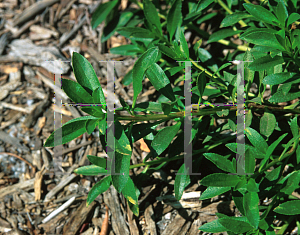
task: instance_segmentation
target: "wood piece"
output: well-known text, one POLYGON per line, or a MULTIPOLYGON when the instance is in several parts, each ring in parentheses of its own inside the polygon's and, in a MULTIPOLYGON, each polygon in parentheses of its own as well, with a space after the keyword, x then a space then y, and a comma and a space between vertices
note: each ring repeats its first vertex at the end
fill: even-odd
POLYGON ((147 226, 150 231, 150 234, 153 235, 157 235, 156 226, 155 222, 153 218, 154 217, 154 213, 152 205, 151 204, 146 208, 145 213, 145 218, 147 226))
POLYGON ((28 149, 27 147, 22 145, 19 140, 18 138, 14 137, 13 137, 5 132, 4 131, 0 131, 0 139, 5 142, 12 145, 16 146, 16 147, 26 151, 29 151, 29 147, 28 149))
POLYGON ((71 198, 61 206, 48 215, 47 217, 43 219, 42 223, 47 223, 49 221, 61 212, 63 211, 71 205, 75 200, 75 196, 74 196, 71 198))
POLYGON ((43 176, 45 172, 45 168, 43 167, 41 170, 41 171, 36 172, 35 177, 34 187, 35 197, 35 201, 39 201, 41 198, 41 189, 43 176))
POLYGON ((108 211, 109 209, 105 203, 106 212, 105 213, 105 217, 101 227, 101 231, 99 235, 107 235, 108 233, 109 219, 109 215, 108 211))
POLYGON ((86 203, 84 200, 81 205, 76 211, 77 212, 73 213, 68 221, 65 225, 63 229, 63 234, 66 235, 72 235, 76 234, 81 227, 84 222, 92 211, 93 211, 95 206, 96 206, 96 202, 94 201, 87 207, 86 208, 86 203))
POLYGON ((161 234, 162 235, 167 235, 171 234, 174 235, 178 235, 182 227, 185 223, 186 222, 186 218, 183 218, 181 214, 186 214, 186 210, 182 209, 181 209, 177 212, 179 212, 171 223, 168 224, 166 228, 161 234))
POLYGON ((125 221, 124 217, 121 212, 120 204, 117 193, 116 189, 112 186, 110 186, 110 188, 103 194, 104 196, 104 202, 109 206, 111 213, 112 217, 111 219, 112 227, 114 231, 115 234, 128 235, 129 235, 129 231, 125 221))
POLYGON ((13 26, 16 26, 24 22, 25 22, 33 16, 37 15, 37 13, 38 13, 47 7, 50 6, 59 1, 60 0, 43 0, 35 3, 29 7, 25 9, 22 13, 15 18, 13 22, 13 26))
POLYGON ((20 188, 21 189, 32 189, 34 186, 34 180, 36 179, 32 179, 22 182, 0 189, 0 198, 2 198, 7 195, 10 194, 14 193, 15 192, 20 188))
POLYGON ((182 197, 178 202, 176 199, 174 194, 172 195, 167 195, 155 198, 159 201, 163 201, 162 202, 173 207, 177 209, 182 208, 196 208, 201 207, 202 203, 203 202, 199 200, 201 191, 197 191, 199 192, 195 192, 183 193, 182 197))
POLYGON ((21 73, 20 71, 16 71, 18 72, 10 73, 9 78, 9 82, 4 85, 0 87, 0 100, 3 100, 9 93, 9 92, 14 90, 21 85, 22 85, 21 78, 21 73))
POLYGON ((5 33, 1 36, 0 41, 0 54, 1 56, 5 48, 8 43, 9 33, 7 33, 9 32, 5 33))
POLYGON ((74 174, 72 174, 68 176, 64 179, 62 179, 60 183, 55 187, 51 190, 49 191, 45 197, 45 202, 50 201, 51 198, 55 195, 71 181, 77 176, 77 175, 73 173, 74 174))
POLYGON ((128 202, 128 201, 126 202, 127 206, 127 212, 128 222, 130 230, 130 234, 133 235, 139 235, 139 231, 135 220, 133 218, 133 213, 130 209, 128 202))

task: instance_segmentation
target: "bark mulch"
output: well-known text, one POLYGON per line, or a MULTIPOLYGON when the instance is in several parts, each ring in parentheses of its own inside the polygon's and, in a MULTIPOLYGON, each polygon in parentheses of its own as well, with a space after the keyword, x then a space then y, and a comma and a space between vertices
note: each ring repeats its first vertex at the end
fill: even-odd
MULTIPOLYGON (((70 61, 73 51, 83 54, 91 63, 94 68, 106 95, 106 64, 97 62, 103 60, 119 60, 125 63, 115 63, 116 75, 115 103, 117 108, 121 106, 117 97, 121 96, 127 102, 132 103, 133 91, 132 84, 126 87, 120 83, 127 72, 131 70, 135 61, 132 57, 110 54, 109 49, 116 46, 128 44, 128 40, 117 34, 103 44, 100 40, 104 24, 100 25, 96 30, 92 30, 90 24, 91 14, 102 1, 88 0, 44 0, 40 1, 30 0, 8 0, 0 3, 1 20, 0 25, 0 228, 0 234, 93 234, 126 235, 149 234, 153 235, 206 234, 198 230, 201 224, 216 219, 216 212, 234 215, 235 211, 234 203, 229 196, 216 197, 210 200, 198 201, 203 188, 197 182, 187 189, 178 203, 174 197, 174 185, 175 173, 171 171, 159 170, 153 173, 145 180, 139 175, 145 168, 136 168, 130 171, 131 177, 140 184, 141 192, 139 199, 140 213, 139 217, 134 216, 122 195, 119 195, 113 187, 98 197, 90 206, 86 207, 87 195, 92 186, 103 177, 88 177, 77 175, 72 171, 81 166, 90 165, 86 155, 105 156, 105 152, 99 141, 99 135, 96 131, 89 135, 85 134, 62 146, 62 159, 56 158, 54 148, 43 148, 45 141, 54 130, 54 112, 62 114, 62 124, 72 119, 85 115, 77 106, 66 105, 59 108, 54 105, 54 74, 62 74, 63 78, 75 80, 74 74, 69 63, 47 62, 47 60, 57 60, 70 61)), ((149 81, 145 79, 142 92, 137 102, 155 101, 159 95, 149 81)), ((149 151, 142 139, 134 144, 132 164, 140 163, 149 151)), ((61 91, 57 90, 57 95, 61 95, 63 103, 70 103, 68 97, 61 91)), ((122 8, 125 9, 129 3, 122 1, 122 8)))

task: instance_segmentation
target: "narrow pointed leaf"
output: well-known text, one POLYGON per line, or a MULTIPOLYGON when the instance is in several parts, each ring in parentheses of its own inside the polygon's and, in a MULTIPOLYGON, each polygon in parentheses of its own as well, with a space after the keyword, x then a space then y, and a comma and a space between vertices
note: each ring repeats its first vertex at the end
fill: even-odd
POLYGON ((277 207, 274 210, 274 212, 285 215, 299 215, 300 213, 300 200, 295 200, 291 201, 288 201, 281 204, 277 207))
POLYGON ((113 8, 115 7, 118 2, 118 0, 113 0, 100 5, 99 6, 95 11, 92 16, 91 25, 92 25, 92 29, 94 29, 103 21, 104 21, 113 8))
POLYGON ((89 191, 86 203, 87 206, 89 206, 98 196, 106 191, 107 191, 111 184, 111 176, 108 176, 102 179, 94 185, 90 191, 89 191))
POLYGON ((243 203, 246 215, 247 218, 251 225, 256 229, 258 228, 258 226, 260 218, 258 204, 259 206, 259 198, 257 192, 246 192, 243 198, 243 203))
POLYGON ((188 174, 189 170, 188 169, 184 169, 186 168, 185 164, 184 164, 179 168, 178 173, 175 178, 174 189, 175 193, 175 197, 178 202, 181 198, 183 194, 185 187, 189 185, 190 183, 190 178, 188 174))
POLYGON ((205 186, 224 187, 234 187, 241 181, 239 177, 236 175, 230 175, 223 173, 214 173, 203 178, 200 182, 201 184, 205 186))
POLYGON ((167 16, 167 30, 169 33, 170 37, 170 41, 172 41, 172 38, 177 28, 177 26, 181 27, 182 21, 182 14, 181 10, 182 8, 182 4, 181 0, 175 0, 171 7, 167 16))
POLYGON ((263 7, 259 5, 256 5, 248 3, 244 3, 243 5, 246 10, 257 19, 262 21, 273 25, 275 23, 279 23, 278 19, 268 10, 263 7))

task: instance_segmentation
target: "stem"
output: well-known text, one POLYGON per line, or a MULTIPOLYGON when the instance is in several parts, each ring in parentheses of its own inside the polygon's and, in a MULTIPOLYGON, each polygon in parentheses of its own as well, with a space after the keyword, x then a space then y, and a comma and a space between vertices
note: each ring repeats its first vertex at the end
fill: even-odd
MULTIPOLYGON (((172 158, 162 158, 158 160, 155 160, 143 163, 135 164, 136 165, 131 165, 129 169, 131 169, 143 166, 150 166, 158 164, 165 162, 168 162, 176 160, 183 159, 185 155, 183 154, 179 155, 178 155, 172 158)), ((193 156, 200 153, 207 152, 212 149, 220 145, 224 142, 231 139, 236 138, 235 136, 231 136, 222 140, 218 143, 216 143, 212 145, 207 148, 203 149, 205 148, 196 151, 192 154, 193 156)))
MULTIPOLYGON (((220 6, 221 5, 229 14, 233 14, 233 13, 222 0, 217 0, 220 6)), ((242 20, 240 20, 239 23, 242 27, 246 27, 248 25, 242 20)))

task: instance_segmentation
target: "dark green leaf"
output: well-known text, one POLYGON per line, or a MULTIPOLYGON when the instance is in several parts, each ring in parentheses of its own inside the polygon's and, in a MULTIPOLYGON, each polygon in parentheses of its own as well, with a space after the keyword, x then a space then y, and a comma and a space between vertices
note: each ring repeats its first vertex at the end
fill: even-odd
POLYGON ((106 168, 107 160, 104 158, 99 157, 91 155, 87 155, 88 160, 93 164, 100 167, 105 168, 106 168))
POLYGON ((262 21, 273 25, 274 24, 279 23, 278 19, 268 10, 263 7, 259 5, 256 5, 248 3, 244 3, 243 5, 247 11, 257 19, 262 21))
POLYGON ((167 30, 169 33, 170 37, 170 41, 172 41, 172 38, 178 26, 180 27, 182 23, 182 14, 181 10, 182 8, 182 4, 181 0, 175 0, 172 5, 168 13, 167 18, 167 30))
POLYGON ((73 119, 66 123, 60 128, 56 130, 49 136, 44 145, 44 147, 52 147, 60 145, 67 143, 81 135, 86 132, 86 124, 87 120, 92 119, 99 119, 94 117, 88 116, 83 116, 85 117, 81 117, 73 119), (57 133, 62 133, 62 135, 57 137, 57 133))
POLYGON ((262 82, 264 84, 275 85, 287 83, 299 83, 300 81, 300 76, 296 73, 285 72, 281 73, 271 74, 265 77, 262 82))
POLYGON ((64 91, 73 102, 78 103, 83 103, 94 104, 93 99, 91 95, 78 83, 71 80, 65 79, 62 78, 62 87, 64 91))
POLYGON ((214 163, 217 167, 226 172, 233 173, 235 173, 234 169, 232 168, 231 161, 228 160, 224 157, 220 155, 213 153, 204 153, 203 155, 209 160, 214 163))
POLYGON ((256 71, 261 71, 272 68, 276 65, 284 63, 284 59, 282 57, 278 56, 276 56, 273 58, 269 55, 267 55, 263 57, 257 59, 248 66, 249 69, 256 71))
POLYGON ((274 209, 274 212, 285 215, 299 215, 300 213, 300 200, 294 200, 292 201, 284 202, 274 209))
POLYGON ((102 111, 101 107, 97 106, 91 107, 93 106, 88 106, 90 107, 81 107, 81 109, 82 111, 87 113, 91 115, 92 116, 96 117, 102 120, 104 117, 105 119, 105 116, 106 114, 102 112, 102 111))
POLYGON ((207 7, 213 2, 215 1, 213 0, 201 0, 203 1, 199 1, 198 4, 196 11, 197 12, 201 11, 205 9, 207 7))
POLYGON ((149 49, 135 62, 133 69, 133 88, 134 92, 133 103, 132 107, 134 108, 138 94, 142 91, 142 81, 144 77, 145 72, 150 66, 156 62, 158 54, 158 48, 154 47, 149 49))
POLYGON ((161 93, 171 101, 175 101, 176 100, 172 89, 171 84, 168 78, 165 74, 161 67, 156 63, 153 63, 146 71, 146 75, 152 84, 155 88, 157 90, 161 93))
POLYGON ((178 60, 178 57, 176 53, 173 49, 166 46, 162 44, 158 44, 158 47, 160 51, 169 57, 176 60, 177 58, 178 60))
POLYGON ((223 27, 227 27, 233 25, 239 21, 245 18, 248 18, 252 16, 248 14, 243 12, 235 12, 235 13, 227 15, 222 21, 220 26, 221 28, 223 27))
POLYGON ((218 233, 227 231, 227 229, 220 223, 218 219, 216 220, 214 220, 210 222, 206 223, 203 225, 199 227, 199 231, 200 230, 204 232, 214 233, 218 233))
POLYGON ((293 13, 292 12, 288 18, 288 20, 286 25, 288 28, 291 24, 300 19, 300 15, 298 13, 294 12, 293 13))
POLYGON ((238 182, 240 182, 240 178, 236 175, 231 175, 223 173, 214 173, 203 178, 200 182, 202 185, 206 186, 225 187, 235 187, 238 182))
POLYGON ((172 126, 165 127, 165 128, 159 131, 153 140, 151 144, 151 146, 153 149, 153 157, 156 157, 160 155, 170 144, 172 140, 173 140, 181 126, 181 122, 178 122, 178 123, 172 126))
POLYGON ((190 170, 185 167, 185 164, 184 164, 179 168, 178 173, 175 178, 174 189, 175 193, 175 197, 178 202, 181 198, 183 194, 184 190, 190 183, 190 178, 188 173, 189 171, 190 170))
POLYGON ((108 176, 102 179, 94 185, 90 191, 89 191, 86 203, 86 206, 89 206, 98 196, 106 191, 107 191, 111 184, 111 176, 108 176))
POLYGON ((110 51, 111 54, 118 54, 128 56, 133 56, 137 54, 138 53, 142 53, 142 52, 138 46, 130 44, 126 45, 123 45, 116 47, 111 48, 110 51))
POLYGON ((155 36, 152 32, 146 29, 137 27, 119 27, 121 28, 117 29, 117 33, 118 31, 119 33, 127 38, 132 39, 139 41, 143 41, 146 39, 148 39, 149 42, 152 41, 155 36))
POLYGON ((279 50, 285 51, 285 48, 279 43, 277 38, 275 37, 280 35, 274 34, 276 35, 266 32, 256 31, 253 32, 241 35, 240 39, 245 40, 250 43, 252 43, 256 45, 267 46, 269 46, 275 48, 279 50))
POLYGON ((257 192, 246 192, 243 198, 243 203, 246 215, 247 218, 251 225, 256 229, 258 228, 259 220, 260 218, 258 204, 259 206, 259 198, 257 192))
POLYGON ((220 195, 230 190, 232 188, 230 187, 217 187, 209 186, 201 195, 199 199, 200 200, 204 200, 215 197, 216 196, 220 195))
POLYGON ((95 11, 92 16, 91 25, 92 25, 92 29, 95 29, 108 15, 111 11, 116 5, 118 2, 118 0, 113 0, 100 5, 99 6, 95 11))
POLYGON ((125 186, 122 191, 122 193, 127 200, 134 205, 138 205, 138 197, 136 193, 135 186, 131 178, 129 177, 127 182, 125 186))
POLYGON ((225 39, 224 38, 232 36, 240 33, 244 31, 243 30, 239 30, 235 31, 232 29, 224 29, 220 30, 214 33, 210 36, 208 41, 206 42, 208 43, 215 42, 221 39, 225 39))
POLYGON ((157 34, 162 35, 162 32, 160 20, 155 6, 154 5, 150 0, 145 0, 143 1, 144 5, 144 13, 145 17, 149 24, 151 31, 154 32, 159 33, 157 34))
POLYGON ((233 217, 228 217, 224 218, 218 219, 221 224, 228 230, 238 234, 247 232, 252 229, 253 229, 251 225, 249 223, 242 221, 238 221, 237 218, 233 217))
POLYGON ((74 52, 73 51, 72 62, 73 70, 77 81, 91 96, 93 92, 93 91, 100 87, 100 83, 92 66, 87 59, 78 53, 74 52))
POLYGON ((267 143, 261 135, 255 130, 250 127, 247 127, 245 130, 247 136, 249 140, 255 148, 256 148, 261 152, 265 154, 268 148, 268 144, 267 143))
POLYGON ((88 120, 86 123, 86 130, 89 135, 94 131, 98 124, 100 120, 101 119, 96 120, 98 119, 91 119, 93 120, 88 120))
POLYGON ((293 137, 295 137, 299 135, 299 127, 297 123, 297 117, 295 117, 291 120, 290 125, 291 131, 293 135, 293 137))
POLYGON ((181 51, 185 53, 184 54, 187 60, 188 58, 189 60, 189 50, 187 42, 185 38, 184 33, 179 26, 178 28, 180 32, 179 34, 180 46, 181 51))

